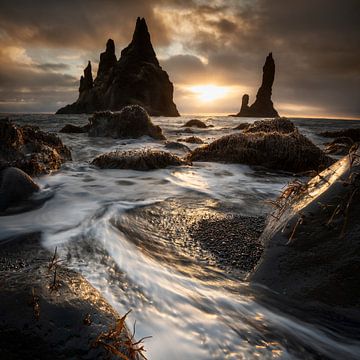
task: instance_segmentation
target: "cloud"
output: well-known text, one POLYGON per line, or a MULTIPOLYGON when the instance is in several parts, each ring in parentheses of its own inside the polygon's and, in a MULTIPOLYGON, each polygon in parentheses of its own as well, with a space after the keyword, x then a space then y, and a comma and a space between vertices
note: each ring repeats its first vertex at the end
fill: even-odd
MULTIPOLYGON (((308 114, 312 112, 360 117, 359 99, 360 75, 360 29, 359 25, 360 2, 356 0, 341 2, 334 0, 300 1, 279 0, 275 1, 261 0, 144 0, 134 1, 126 0, 82 1, 78 0, 48 1, 2 0, 0 17, 0 49, 9 49, 5 57, 8 61, 0 59, 0 90, 5 91, 5 83, 8 90, 25 89, 47 92, 52 87, 62 91, 57 93, 58 101, 67 101, 69 93, 76 98, 79 77, 88 59, 94 61, 94 69, 107 38, 111 37, 115 40, 117 53, 130 42, 136 17, 144 16, 148 23, 156 52, 161 55, 160 63, 168 73, 175 86, 175 97, 180 112, 201 111, 201 106, 187 89, 186 85, 215 83, 248 92, 253 99, 260 84, 262 67, 267 53, 272 51, 276 62, 276 75, 273 94, 275 104, 287 114, 308 114)), ((221 112, 232 112, 239 109, 242 93, 233 93, 215 106, 221 112)), ((40 93, 39 108, 48 101, 40 93)))

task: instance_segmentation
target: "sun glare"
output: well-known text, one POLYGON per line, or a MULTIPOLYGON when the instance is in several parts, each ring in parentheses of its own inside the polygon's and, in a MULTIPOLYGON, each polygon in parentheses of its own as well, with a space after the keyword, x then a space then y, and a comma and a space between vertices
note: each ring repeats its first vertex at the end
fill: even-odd
POLYGON ((223 86, 209 85, 195 85, 197 86, 192 86, 190 87, 190 91, 197 95, 198 99, 203 102, 207 102, 215 100, 222 98, 227 94, 229 93, 229 89, 228 88, 223 86))

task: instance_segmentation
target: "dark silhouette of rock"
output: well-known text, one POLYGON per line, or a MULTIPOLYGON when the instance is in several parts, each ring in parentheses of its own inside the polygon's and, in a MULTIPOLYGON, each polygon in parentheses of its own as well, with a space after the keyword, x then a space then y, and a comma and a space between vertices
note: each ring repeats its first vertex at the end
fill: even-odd
POLYGON ((89 136, 95 137, 97 136, 119 138, 138 138, 146 135, 154 138, 155 139, 164 140, 165 138, 160 127, 153 124, 148 114, 143 108, 137 105, 131 105, 123 108, 120 112, 114 113, 108 111, 95 113, 89 120, 89 128, 88 132, 89 136))
POLYGON ((18 204, 23 201, 27 199, 35 192, 39 191, 39 186, 33 181, 31 177, 18 168, 9 167, 0 171, 0 212, 4 211, 11 206, 18 204))
POLYGON ((84 133, 88 132, 89 128, 89 124, 88 124, 84 126, 78 126, 71 124, 67 124, 58 132, 63 133, 84 133))
POLYGON ((145 108, 151 116, 180 116, 173 101, 173 85, 170 81, 168 75, 160 66, 153 48, 145 19, 138 18, 131 43, 122 50, 120 60, 116 60, 114 40, 109 39, 106 45, 106 50, 100 56, 100 61, 96 79, 92 82, 91 67, 90 61, 84 72, 84 76, 80 79, 79 97, 76 102, 58 110, 58 114, 73 113, 90 113, 107 110, 116 111, 120 110, 127 105, 137 104, 145 108))
MULTIPOLYGON (((324 152, 294 128, 293 132, 288 133, 274 131, 266 132, 262 130, 258 132, 238 133, 224 136, 205 146, 199 147, 192 151, 186 158, 191 161, 208 161, 238 163, 263 166, 272 169, 282 170, 294 172, 302 172, 312 170, 322 170, 334 162, 330 157, 326 156, 324 152)), ((261 129, 266 129, 266 126, 262 126, 261 129)))
POLYGON ((190 163, 183 160, 179 157, 166 151, 161 151, 153 149, 146 149, 142 150, 114 151, 100 155, 93 160, 92 164, 103 169, 130 169, 143 171, 164 168, 171 166, 178 166, 188 164, 190 163))
POLYGON ((286 298, 301 301, 319 301, 328 305, 354 308, 359 312, 360 300, 360 291, 358 273, 360 265, 360 230, 359 223, 360 201, 360 174, 359 151, 343 158, 302 186, 302 190, 292 184, 286 189, 277 201, 278 206, 268 219, 266 227, 260 239, 265 247, 262 259, 250 278, 253 283, 259 283, 268 287, 273 291, 283 294, 286 298))
POLYGON ((196 119, 192 119, 188 121, 182 126, 185 127, 192 127, 205 128, 209 127, 203 121, 196 119))
POLYGON ((26 125, 24 126, 18 126, 14 124, 7 119, 2 119, 0 122, 0 161, 3 166, 8 166, 16 167, 22 170, 26 173, 31 176, 44 174, 60 168, 61 164, 67 160, 71 160, 71 153, 67 146, 64 145, 59 137, 54 134, 41 131, 38 127, 26 125))
POLYGON ((240 124, 234 128, 232 129, 235 130, 243 130, 247 129, 250 125, 249 123, 242 123, 240 124))
POLYGON ((318 135, 324 137, 330 138, 347 137, 351 139, 355 142, 359 142, 360 140, 360 128, 347 128, 349 129, 344 129, 336 131, 328 131, 319 133, 318 135))
POLYGON ((275 71, 275 63, 272 56, 270 52, 266 59, 265 63, 263 67, 263 74, 262 83, 257 93, 255 102, 249 107, 249 95, 245 94, 242 99, 242 104, 240 112, 234 116, 245 117, 277 117, 279 116, 278 112, 274 109, 272 99, 271 101, 272 90, 272 86, 274 81, 275 71))

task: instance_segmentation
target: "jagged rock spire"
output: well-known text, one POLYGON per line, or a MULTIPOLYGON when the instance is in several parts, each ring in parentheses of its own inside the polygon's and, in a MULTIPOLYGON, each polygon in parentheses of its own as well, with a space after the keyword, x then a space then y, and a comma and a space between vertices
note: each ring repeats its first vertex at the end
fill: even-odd
POLYGON ((91 63, 89 60, 87 66, 84 70, 84 76, 81 76, 80 80, 80 84, 79 91, 80 93, 86 90, 92 89, 93 87, 93 79, 92 72, 91 63))
POLYGON ((159 64, 154 50, 151 41, 150 35, 145 19, 138 17, 136 23, 135 29, 131 43, 126 48, 122 50, 121 55, 121 60, 124 58, 130 61, 141 61, 153 63, 158 66, 159 64))
POLYGON ((272 86, 274 81, 275 73, 275 63, 271 51, 266 59, 265 63, 263 67, 263 74, 262 83, 257 93, 255 102, 250 106, 248 107, 249 97, 246 93, 242 99, 242 104, 241 109, 237 116, 248 117, 275 117, 279 116, 277 111, 274 109, 272 99, 271 101, 272 90, 272 86))
POLYGON ((115 52, 115 44, 113 40, 109 39, 106 44, 106 48, 105 52, 101 53, 97 76, 100 77, 109 73, 110 70, 116 65, 117 61, 116 55, 115 52))

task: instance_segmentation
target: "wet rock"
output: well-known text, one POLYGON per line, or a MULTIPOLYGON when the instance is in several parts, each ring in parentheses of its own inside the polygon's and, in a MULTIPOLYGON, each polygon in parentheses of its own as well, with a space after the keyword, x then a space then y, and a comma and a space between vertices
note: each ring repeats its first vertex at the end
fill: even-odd
POLYGON ((131 105, 123 108, 120 112, 114 113, 109 111, 96 113, 89 119, 89 130, 88 134, 93 137, 100 136, 118 138, 138 138, 146 135, 155 139, 164 140, 165 138, 160 127, 153 124, 145 109, 137 105, 131 105))
POLYGON ((89 131, 89 126, 88 124, 84 126, 78 126, 71 124, 67 124, 58 132, 63 133, 85 133, 89 131))
POLYGON ((24 126, 18 126, 14 124, 7 119, 2 119, 0 122, 0 161, 7 166, 17 167, 29 175, 34 176, 48 173, 59 169, 62 163, 67 160, 71 160, 71 154, 69 148, 62 143, 61 139, 54 134, 41 131, 38 127, 26 125, 24 126))
POLYGON ((343 158, 299 188, 297 184, 291 184, 278 199, 279 206, 269 218, 261 239, 265 249, 262 259, 250 278, 253 283, 260 283, 289 298, 301 301, 317 301, 331 305, 343 307, 353 307, 359 309, 360 301, 360 291, 358 273, 360 266, 360 229, 359 222, 360 200, 360 170, 359 153, 352 153, 343 158))
POLYGON ((106 45, 106 50, 100 56, 100 61, 96 79, 92 82, 91 67, 90 62, 84 71, 84 75, 80 81, 79 96, 77 101, 58 110, 58 114, 79 113, 91 113, 104 110, 119 111, 125 106, 136 104, 145 108, 151 116, 180 116, 173 100, 173 85, 170 81, 167 73, 161 68, 153 48, 147 26, 144 18, 137 18, 135 29, 131 43, 121 51, 120 60, 116 60, 114 40, 109 39, 106 45))
POLYGON ((244 133, 251 133, 264 132, 268 133, 275 132, 286 134, 293 133, 296 129, 295 125, 287 118, 281 117, 283 118, 278 118, 266 120, 260 120, 256 121, 252 124, 250 124, 245 130, 244 128, 244 133))
MULTIPOLYGON (((120 317, 101 295, 82 276, 71 270, 67 269, 63 266, 64 262, 56 265, 51 261, 54 255, 45 250, 40 244, 41 234, 31 234, 15 238, 7 239, 1 243, 0 264, 0 294, 1 298, 0 307, 0 346, 2 359, 95 359, 116 358, 109 355, 103 346, 96 343, 97 337, 113 328, 120 317), (90 313, 91 323, 83 323, 90 313)), ((118 336, 119 342, 117 349, 126 356, 130 356, 125 340, 129 338, 129 332, 125 325, 118 336)))
POLYGON ((202 121, 197 119, 192 119, 188 121, 182 126, 185 127, 192 127, 205 128, 209 127, 202 121))
POLYGON ((246 129, 251 125, 248 123, 242 123, 240 124, 233 129, 234 130, 242 130, 246 129))
POLYGON ((272 169, 282 170, 294 172, 299 172, 322 169, 330 165, 334 161, 304 136, 296 130, 290 133, 273 132, 259 132, 237 133, 224 136, 207 145, 196 148, 187 158, 191 161, 208 161, 238 163, 263 166, 272 169))
POLYGON ((277 117, 279 116, 278 112, 274 109, 272 99, 271 101, 272 90, 272 86, 274 81, 275 73, 275 63, 271 53, 270 52, 266 59, 265 63, 263 67, 263 74, 262 83, 257 93, 255 102, 249 107, 249 95, 245 94, 242 99, 242 104, 240 112, 234 116, 245 117, 277 117))
POLYGON ((21 202, 27 199, 35 192, 39 191, 39 186, 25 173, 21 170, 16 168, 10 167, 0 170, 0 212, 4 211, 8 208, 21 202))
POLYGON ((178 141, 189 143, 196 144, 203 144, 204 142, 201 138, 194 136, 190 136, 192 137, 180 138, 179 137, 178 141))
POLYGON ((354 144, 354 142, 351 138, 347 137, 339 137, 341 138, 337 138, 330 142, 324 144, 325 146, 325 153, 329 154, 340 155, 347 155, 354 144))
POLYGON ((360 128, 347 128, 349 129, 344 129, 336 131, 328 131, 319 133, 318 135, 324 137, 333 138, 346 137, 351 139, 355 142, 360 142, 360 128))
POLYGON ((188 162, 175 155, 165 151, 161 151, 153 149, 145 149, 142 150, 115 151, 103 154, 95 158, 91 163, 92 164, 103 169, 124 169, 143 170, 141 171, 165 168, 169 166, 173 166, 188 165, 188 162))
POLYGON ((190 149, 190 148, 185 145, 175 141, 170 141, 166 143, 165 146, 166 149, 178 150, 188 152, 192 151, 190 149))

